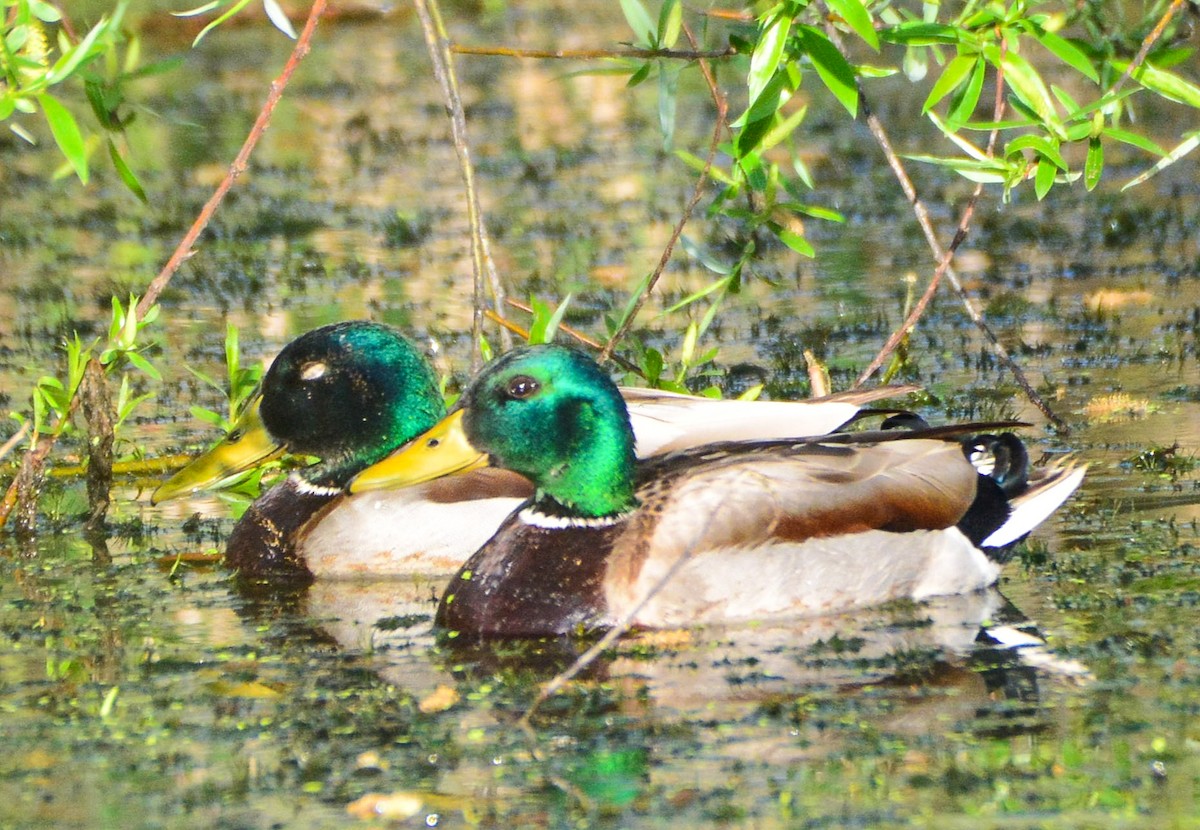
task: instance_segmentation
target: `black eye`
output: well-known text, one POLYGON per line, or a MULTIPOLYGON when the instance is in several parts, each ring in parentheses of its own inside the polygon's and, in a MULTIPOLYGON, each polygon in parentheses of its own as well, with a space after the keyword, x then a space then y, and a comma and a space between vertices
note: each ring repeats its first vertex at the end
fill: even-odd
POLYGON ((538 381, 528 376, 521 375, 510 380, 506 388, 506 393, 511 399, 522 400, 531 396, 540 389, 540 385, 538 381))
POLYGON ((229 443, 235 443, 241 440, 243 436, 243 431, 240 429, 234 429, 229 432, 225 440, 229 443))

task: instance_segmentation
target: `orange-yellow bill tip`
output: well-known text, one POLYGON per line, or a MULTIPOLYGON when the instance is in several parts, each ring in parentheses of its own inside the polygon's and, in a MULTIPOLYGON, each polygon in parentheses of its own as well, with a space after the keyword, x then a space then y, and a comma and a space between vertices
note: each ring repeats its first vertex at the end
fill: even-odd
POLYGON ((254 399, 225 438, 209 450, 193 460, 156 489, 151 498, 152 504, 187 495, 216 485, 238 474, 261 465, 283 454, 285 448, 269 435, 259 416, 259 399, 254 399))
POLYGON ((462 427, 463 410, 459 410, 446 417, 432 428, 389 456, 364 470, 350 482, 349 489, 351 493, 383 489, 392 489, 417 484, 452 474, 487 466, 488 456, 472 446, 462 427))

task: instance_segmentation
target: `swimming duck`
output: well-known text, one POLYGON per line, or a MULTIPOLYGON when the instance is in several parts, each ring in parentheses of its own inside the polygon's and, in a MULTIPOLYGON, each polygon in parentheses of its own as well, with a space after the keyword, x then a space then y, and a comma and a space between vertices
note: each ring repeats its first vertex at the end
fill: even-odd
MULTIPOLYGON (((172 476, 151 496, 154 503, 196 492, 286 452, 317 457, 318 463, 296 471, 253 503, 231 532, 226 549, 226 564, 247 576, 307 580, 314 577, 454 573, 533 489, 526 479, 510 471, 486 469, 401 490, 345 498, 343 489, 353 476, 436 423, 446 413, 435 374, 422 353, 396 329, 373 322, 355 321, 324 326, 301 335, 283 348, 263 378, 261 390, 224 440, 172 476)), ((801 402, 715 401, 651 390, 623 389, 643 456, 717 440, 822 434, 853 418, 863 403, 912 390, 895 387, 801 402)))
POLYGON ((778 617, 816 616, 893 600, 970 592, 995 583, 1006 548, 1044 519, 1079 486, 1084 470, 1069 464, 1045 467, 1035 482, 1026 477, 1012 439, 975 437, 963 444, 947 428, 847 433, 806 440, 715 443, 638 461, 626 406, 612 381, 590 358, 566 347, 544 346, 516 349, 490 364, 466 389, 455 412, 397 453, 359 474, 350 484, 351 493, 420 482, 489 465, 520 473, 534 483, 535 492, 461 568, 443 595, 436 620, 444 629, 472 635, 543 636, 609 626, 628 618, 636 626, 661 627, 778 617), (980 474, 967 457, 997 443, 1002 481, 980 474))

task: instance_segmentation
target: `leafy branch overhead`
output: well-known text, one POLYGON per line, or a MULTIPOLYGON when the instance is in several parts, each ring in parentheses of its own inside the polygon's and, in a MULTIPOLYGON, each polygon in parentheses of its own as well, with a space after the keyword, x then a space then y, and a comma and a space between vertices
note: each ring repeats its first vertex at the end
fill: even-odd
POLYGON ((766 137, 780 127, 795 131, 804 117, 786 106, 810 70, 852 117, 859 111, 859 84, 883 76, 902 74, 915 84, 932 79, 922 109, 959 152, 910 156, 947 167, 973 181, 1002 185, 1005 192, 1029 180, 1041 199, 1057 184, 1082 178, 1089 191, 1098 184, 1104 170, 1104 146, 1118 141, 1154 157, 1153 173, 1195 148, 1195 132, 1185 133, 1174 151, 1165 151, 1134 119, 1138 93, 1200 110, 1200 88, 1172 69, 1192 56, 1192 49, 1174 46, 1168 30, 1176 4, 1162 11, 1158 33, 1166 46, 1150 44, 1144 55, 1133 55, 1123 33, 1107 30, 1097 4, 968 2, 960 7, 925 4, 918 13, 895 5, 832 0, 824 4, 788 1, 774 5, 759 16, 753 32, 737 33, 750 53, 746 72, 747 108, 734 123, 733 159, 746 170, 759 168, 766 137), (1009 113, 1000 121, 993 120, 990 105, 980 114, 981 95, 986 86, 1003 88, 1009 113), (1004 140, 999 153, 990 155, 967 136, 998 130, 1004 140), (849 46, 840 48, 825 31, 849 36, 849 46))

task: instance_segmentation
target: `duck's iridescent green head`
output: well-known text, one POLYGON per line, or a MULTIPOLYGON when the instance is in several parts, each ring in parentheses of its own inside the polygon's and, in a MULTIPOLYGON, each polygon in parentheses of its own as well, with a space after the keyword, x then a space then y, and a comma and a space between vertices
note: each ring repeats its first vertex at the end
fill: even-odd
POLYGON ((177 473, 153 495, 156 502, 198 490, 258 464, 281 451, 318 457, 318 463, 300 472, 303 479, 313 486, 342 489, 352 476, 436 423, 444 413, 444 404, 432 368, 414 345, 392 328, 363 320, 320 327, 295 339, 281 351, 266 374, 257 400, 249 405, 247 414, 221 443, 177 473))
POLYGON ((406 449, 366 471, 350 485, 352 491, 412 483, 478 465, 485 456, 488 464, 519 472, 537 485, 537 505, 546 512, 579 517, 604 517, 627 511, 635 505, 633 477, 635 461, 633 435, 623 400, 614 383, 591 358, 573 350, 556 346, 533 346, 512 351, 487 366, 462 395, 459 410, 406 449), (407 467, 409 459, 422 466, 419 472, 407 467))
POLYGON ((342 487, 351 476, 433 425, 445 412, 435 375, 423 355, 409 341, 389 326, 356 320, 322 327, 300 336, 282 350, 263 379, 260 412, 265 429, 292 453, 318 456, 321 462, 303 472, 306 480, 318 485, 342 487))

